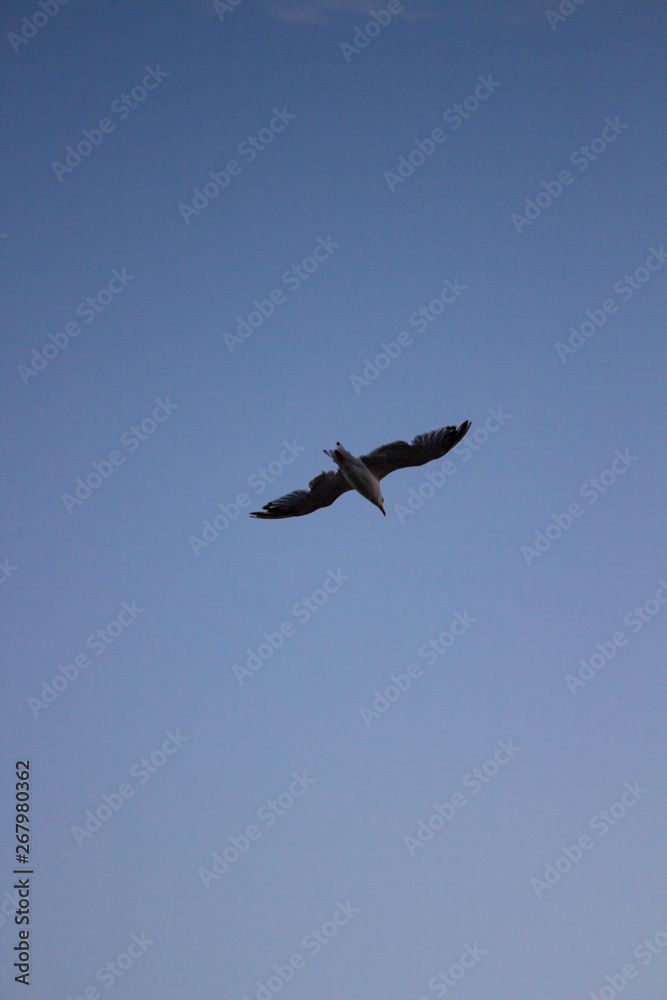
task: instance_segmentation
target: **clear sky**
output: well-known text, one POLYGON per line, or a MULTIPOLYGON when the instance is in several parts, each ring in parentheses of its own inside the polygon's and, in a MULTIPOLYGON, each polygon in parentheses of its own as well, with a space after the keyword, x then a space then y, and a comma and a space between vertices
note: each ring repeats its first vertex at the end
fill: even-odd
POLYGON ((133 0, 8 0, 2 18, 5 154, 2 223, 5 512, 0 555, 5 649, 0 896, 0 992, 4 998, 163 1000, 497 1000, 660 1000, 667 980, 664 692, 667 568, 664 540, 664 293, 667 268, 664 185, 664 5, 646 0, 457 0, 242 0, 139 4, 133 0), (306 518, 262 522, 247 515, 332 466, 321 450, 341 441, 354 454, 469 418, 473 428, 444 462, 398 472, 383 482, 387 518, 354 492, 306 518), (30 761, 29 925, 16 925, 15 823, 15 762, 30 761), (14 980, 18 941, 28 941, 30 991, 14 980))

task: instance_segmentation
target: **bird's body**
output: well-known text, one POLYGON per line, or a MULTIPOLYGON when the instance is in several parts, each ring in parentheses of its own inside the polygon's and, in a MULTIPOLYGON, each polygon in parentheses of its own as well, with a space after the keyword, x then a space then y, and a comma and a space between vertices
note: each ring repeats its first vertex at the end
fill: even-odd
POLYGON ((323 451, 334 460, 343 476, 351 488, 357 490, 360 494, 380 508, 384 514, 383 505, 384 501, 379 484, 379 480, 370 470, 361 458, 357 458, 349 452, 338 442, 336 449, 323 451))
POLYGON ((250 516, 269 519, 301 516, 330 505, 342 494, 353 489, 378 507, 384 515, 384 501, 380 487, 380 479, 399 468, 423 465, 444 455, 462 439, 470 427, 470 422, 466 421, 458 427, 450 426, 418 436, 409 444, 404 441, 397 441, 380 447, 368 454, 357 458, 348 451, 338 442, 334 450, 324 450, 338 465, 337 471, 323 471, 309 483, 309 490, 297 490, 269 503, 260 512, 252 512, 250 516))

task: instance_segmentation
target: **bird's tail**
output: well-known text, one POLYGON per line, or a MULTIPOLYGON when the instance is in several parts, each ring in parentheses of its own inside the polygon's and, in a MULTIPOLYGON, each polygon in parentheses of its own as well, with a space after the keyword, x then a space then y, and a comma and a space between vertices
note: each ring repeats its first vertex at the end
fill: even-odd
POLYGON ((336 449, 330 450, 324 449, 324 453, 334 460, 339 467, 346 462, 353 464, 359 461, 338 441, 336 449))
POLYGON ((343 461, 343 456, 339 450, 335 449, 331 450, 323 449, 324 453, 330 457, 339 467, 343 461))

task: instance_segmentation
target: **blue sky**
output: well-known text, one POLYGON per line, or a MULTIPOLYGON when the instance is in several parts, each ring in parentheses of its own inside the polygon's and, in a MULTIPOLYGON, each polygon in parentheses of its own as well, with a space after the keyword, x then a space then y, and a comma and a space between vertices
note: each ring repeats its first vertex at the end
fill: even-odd
POLYGON ((664 118, 664 9, 657 3, 478 1, 470 4, 281 0, 140 5, 131 1, 12 3, 3 10, 6 156, 3 176, 5 524, 0 555, 6 655, 0 924, 2 996, 24 996, 15 978, 15 761, 30 760, 30 976, 32 1000, 271 1000, 414 1000, 444 996, 516 1000, 658 999, 667 971, 663 677, 667 591, 664 539, 664 158, 657 141, 664 118), (322 450, 340 441, 354 453, 469 419, 473 427, 448 462, 398 472, 383 483, 387 517, 355 493, 306 518, 257 522, 246 515, 331 467, 322 450))

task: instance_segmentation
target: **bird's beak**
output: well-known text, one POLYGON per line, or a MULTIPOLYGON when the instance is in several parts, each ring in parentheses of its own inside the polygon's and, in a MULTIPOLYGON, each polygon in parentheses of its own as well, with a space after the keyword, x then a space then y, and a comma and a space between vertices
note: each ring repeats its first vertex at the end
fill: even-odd
POLYGON ((379 509, 381 510, 384 516, 386 516, 386 513, 382 504, 378 504, 379 509))

